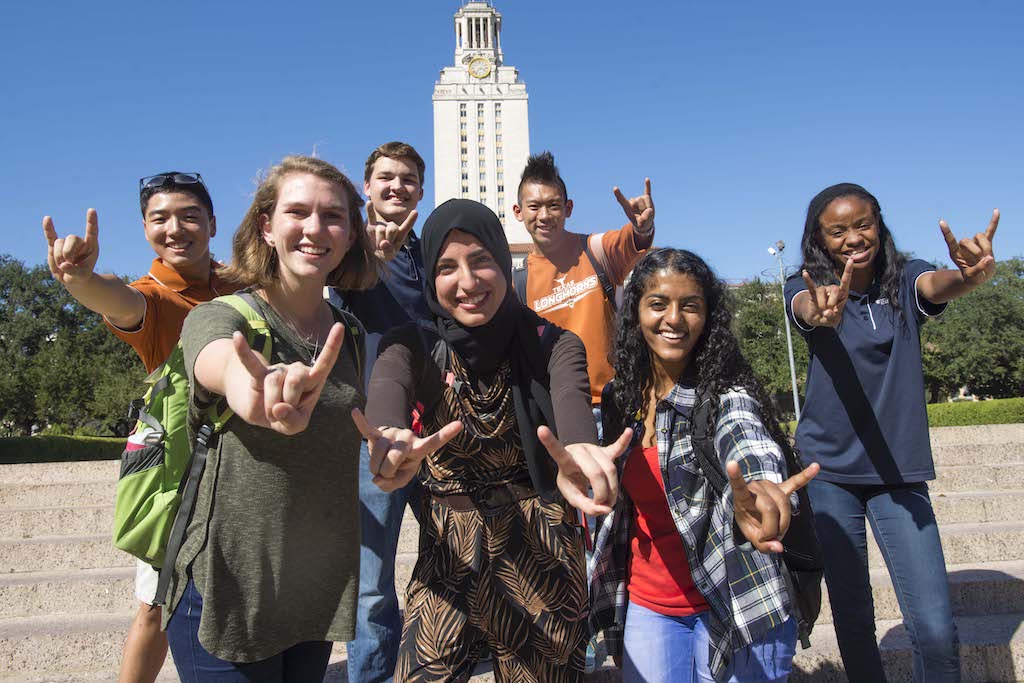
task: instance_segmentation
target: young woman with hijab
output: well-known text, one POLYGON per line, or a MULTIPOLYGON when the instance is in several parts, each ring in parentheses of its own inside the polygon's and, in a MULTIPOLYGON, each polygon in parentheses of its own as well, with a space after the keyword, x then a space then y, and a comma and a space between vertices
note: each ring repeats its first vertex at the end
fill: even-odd
POLYGON ((959 653, 943 553, 926 482, 935 478, 928 428, 919 328, 927 319, 942 312, 946 303, 985 283, 996 272, 992 244, 1000 216, 995 210, 986 232, 958 241, 943 220, 939 224, 956 269, 943 270, 899 252, 875 197, 858 185, 846 183, 823 189, 809 204, 802 240, 803 269, 786 283, 787 312, 808 343, 810 357, 804 409, 795 437, 806 459, 820 463, 822 473, 808 487, 823 553, 835 628, 847 675, 854 681, 885 681, 885 675, 876 639, 867 554, 865 518, 869 521, 889 571, 914 651, 914 681, 960 681, 959 653))
POLYGON ((361 427, 371 447, 371 469, 382 488, 402 487, 416 473, 425 487, 419 555, 407 593, 405 623, 395 681, 468 681, 485 642, 493 652, 496 681, 578 682, 583 678, 588 608, 582 536, 572 505, 590 514, 608 511, 618 491, 613 458, 623 451, 631 432, 609 447, 596 446, 584 347, 576 335, 556 328, 519 303, 511 288, 511 254, 500 222, 490 209, 474 201, 455 199, 438 206, 425 223, 422 240, 427 281, 425 295, 435 322, 426 329, 408 325, 384 337, 370 384, 366 423, 361 427), (415 407, 425 438, 410 432, 410 406, 415 407))
POLYGON ((612 362, 616 376, 602 395, 606 429, 635 427, 636 440, 627 455, 618 460, 622 490, 612 513, 599 521, 591 582, 594 631, 604 631, 609 652, 622 664, 624 683, 768 682, 788 680, 798 634, 779 554, 792 516, 790 496, 815 476, 817 465, 789 474, 778 442, 784 438, 769 397, 741 352, 732 330, 727 287, 699 256, 680 249, 657 249, 639 261, 625 289, 618 316, 612 362), (719 496, 698 464, 691 424, 704 400, 711 400, 706 429, 729 484, 719 496))
POLYGON ((353 637, 358 587, 359 535, 357 488, 360 436, 349 416, 364 401, 352 333, 343 323, 354 323, 322 298, 325 284, 361 289, 376 282, 376 261, 362 225, 360 198, 350 180, 333 165, 315 158, 291 156, 269 170, 234 236, 232 262, 221 276, 237 284, 266 323, 273 341, 270 363, 247 345, 247 319, 228 303, 216 300, 196 306, 185 320, 181 338, 191 391, 190 433, 200 424, 201 408, 223 398, 234 413, 210 449, 195 508, 173 568, 166 619, 169 644, 179 676, 184 683, 320 683, 328 664, 332 643, 353 637))

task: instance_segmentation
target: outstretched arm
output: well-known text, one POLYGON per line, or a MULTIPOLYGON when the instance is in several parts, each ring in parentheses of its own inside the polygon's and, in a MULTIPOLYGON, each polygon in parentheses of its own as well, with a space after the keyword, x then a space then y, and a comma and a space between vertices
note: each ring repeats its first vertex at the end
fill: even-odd
POLYGON ((920 295, 930 302, 940 304, 950 301, 971 291, 991 279, 995 272, 996 262, 993 251, 993 240, 998 226, 1000 215, 998 209, 994 209, 989 225, 984 232, 978 233, 972 238, 965 238, 958 241, 945 221, 940 219, 939 225, 948 248, 950 256, 958 270, 931 271, 921 275, 917 281, 917 288, 920 295))
POLYGON ((142 294, 112 274, 96 274, 94 270, 99 254, 98 239, 98 217, 95 209, 88 209, 84 239, 73 234, 63 238, 59 237, 51 217, 46 215, 43 220, 43 230, 48 244, 47 253, 48 266, 53 277, 61 282, 72 296, 87 308, 103 316, 115 326, 125 330, 134 330, 141 324, 146 310, 146 302, 142 294))
POLYGON ((344 342, 345 330, 343 325, 336 323, 331 329, 322 352, 311 367, 301 363, 269 365, 263 357, 251 349, 242 333, 236 331, 231 339, 218 339, 204 346, 196 358, 194 366, 194 380, 207 390, 225 397, 231 409, 247 423, 267 428, 288 435, 299 433, 307 427, 313 410, 344 342))
POLYGON ((816 462, 780 484, 765 479, 746 481, 742 475, 740 464, 731 460, 725 467, 733 494, 735 525, 755 548, 762 552, 783 553, 782 540, 790 525, 791 515, 790 495, 803 487, 815 477, 821 468, 816 462))

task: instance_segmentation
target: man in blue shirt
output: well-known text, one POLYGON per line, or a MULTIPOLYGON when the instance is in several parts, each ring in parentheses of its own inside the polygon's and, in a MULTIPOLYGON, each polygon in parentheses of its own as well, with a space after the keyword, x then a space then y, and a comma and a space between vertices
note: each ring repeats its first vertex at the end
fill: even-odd
MULTIPOLYGON (((432 317, 423 297, 424 269, 419 239, 412 230, 417 214, 415 208, 423 196, 424 161, 412 146, 401 142, 389 142, 379 147, 367 158, 364 175, 364 191, 367 197, 367 231, 379 257, 385 262, 386 273, 371 290, 330 293, 331 302, 344 306, 359 318, 367 332, 367 360, 364 381, 368 383, 382 335, 392 328, 413 321, 431 321, 432 317)), ((361 449, 359 490, 361 506, 362 544, 360 555, 360 588, 355 639, 348 643, 348 678, 351 683, 381 683, 392 680, 401 633, 401 624, 395 587, 395 560, 404 511, 417 486, 415 480, 402 489, 387 494, 373 483, 369 468, 369 454, 364 441, 361 449)))

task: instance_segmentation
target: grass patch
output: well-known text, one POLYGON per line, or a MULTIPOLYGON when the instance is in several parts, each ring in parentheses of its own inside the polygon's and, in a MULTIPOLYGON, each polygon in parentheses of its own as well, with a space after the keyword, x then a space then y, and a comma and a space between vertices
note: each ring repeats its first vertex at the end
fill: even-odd
POLYGON ((1024 398, 1011 398, 980 401, 966 401, 932 404, 927 406, 930 427, 960 426, 1019 423, 1024 422, 1024 398))
POLYGON ((41 436, 0 438, 0 465, 9 464, 47 462, 65 462, 119 459, 126 442, 125 438, 51 435, 39 435, 41 436))

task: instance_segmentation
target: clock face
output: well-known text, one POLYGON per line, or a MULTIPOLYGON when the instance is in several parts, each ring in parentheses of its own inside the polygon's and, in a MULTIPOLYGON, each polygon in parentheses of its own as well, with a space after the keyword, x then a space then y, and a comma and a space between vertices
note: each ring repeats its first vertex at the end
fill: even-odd
POLYGON ((471 75, 476 78, 485 78, 490 74, 491 70, 490 62, 486 59, 477 57, 471 61, 468 68, 471 75))

